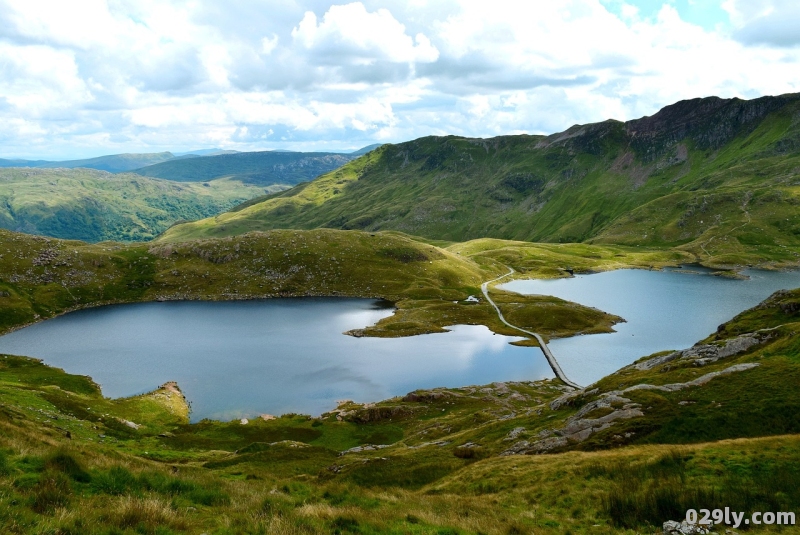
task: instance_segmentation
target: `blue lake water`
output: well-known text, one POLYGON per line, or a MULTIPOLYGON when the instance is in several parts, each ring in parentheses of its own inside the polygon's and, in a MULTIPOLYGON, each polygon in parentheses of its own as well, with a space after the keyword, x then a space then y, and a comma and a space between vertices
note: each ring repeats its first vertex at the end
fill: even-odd
MULTIPOLYGON (((423 388, 485 384, 497 381, 535 380, 554 377, 539 349, 508 345, 517 338, 494 335, 483 326, 456 326, 448 333, 389 339, 355 338, 341 334, 347 330, 368 326, 393 312, 370 299, 304 298, 225 302, 169 302, 109 306, 70 313, 0 337, 0 352, 35 357, 72 373, 89 375, 100 384, 106 397, 121 397, 146 392, 168 381, 176 380, 192 404, 192 419, 227 419, 294 412, 316 415, 335 407, 337 400, 376 401, 423 388)), ((661 350, 686 348, 714 331, 719 324, 763 300, 777 289, 800 287, 800 273, 748 271, 751 280, 733 280, 707 275, 637 270, 622 270, 558 280, 517 280, 501 286, 520 293, 553 295, 619 315, 628 321, 614 326, 617 332, 553 340, 550 345, 567 376, 585 386, 645 355, 661 350)))
POLYGON ((537 380, 554 376, 539 350, 508 345, 517 338, 494 335, 483 326, 454 326, 451 332, 393 339, 357 338, 341 334, 347 330, 365 327, 392 313, 371 299, 304 298, 225 302, 176 302, 117 305, 73 312, 0 337, 0 353, 31 356, 75 374, 89 375, 101 385, 104 395, 115 398, 147 392, 168 381, 176 380, 192 404, 192 419, 212 418, 225 420, 265 413, 276 414, 295 412, 316 415, 335 408, 337 400, 376 401, 407 393, 418 388, 451 387, 507 380, 537 380))
POLYGON ((713 276, 707 273, 693 274, 679 270, 663 271, 631 270, 627 269, 553 280, 516 280, 500 285, 504 289, 524 294, 550 295, 596 308, 623 317, 627 322, 614 325, 615 333, 579 336, 553 340, 548 344, 566 375, 578 384, 588 385, 641 357, 663 350, 687 348, 714 332, 718 326, 742 311, 757 304, 777 290, 800 287, 800 272, 743 271, 750 280, 738 280, 713 276))

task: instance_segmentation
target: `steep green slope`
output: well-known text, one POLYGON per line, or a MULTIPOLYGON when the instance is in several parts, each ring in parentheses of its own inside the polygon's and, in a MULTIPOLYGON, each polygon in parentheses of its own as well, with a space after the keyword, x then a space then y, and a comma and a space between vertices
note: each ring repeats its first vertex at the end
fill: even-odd
POLYGON ((87 169, 57 169, 51 170, 20 168, 0 169, 0 228, 15 230, 61 238, 91 241, 115 240, 122 241, 151 239, 176 222, 210 216, 228 209, 245 200, 275 189, 243 184, 237 181, 219 180, 206 183, 190 183, 182 184, 130 174, 114 174, 87 169))
POLYGON ((354 157, 346 154, 263 151, 175 159, 137 169, 134 172, 143 176, 179 181, 203 181, 223 177, 235 179, 247 183, 262 185, 283 184, 294 185, 314 178, 339 167, 351 161, 354 157))
POLYGON ((749 100, 708 98, 685 101, 665 108, 653 116, 623 123, 614 121, 575 127, 554 136, 505 136, 486 140, 451 137, 431 137, 400 144, 384 146, 312 182, 246 205, 220 217, 174 227, 163 238, 167 240, 229 235, 256 229, 325 227, 368 230, 393 229, 431 238, 459 241, 481 237, 538 241, 577 242, 589 240, 637 245, 682 246, 706 261, 725 264, 752 254, 761 261, 794 262, 797 257, 785 247, 797 248, 800 238, 794 230, 800 223, 800 214, 795 208, 800 160, 800 95, 786 95, 749 100))
POLYGON ((116 173, 128 171, 173 159, 174 155, 168 151, 159 153, 131 153, 102 156, 88 159, 60 161, 49 161, 39 160, 35 161, 19 160, 0 160, 0 167, 22 167, 45 168, 87 168, 116 173))

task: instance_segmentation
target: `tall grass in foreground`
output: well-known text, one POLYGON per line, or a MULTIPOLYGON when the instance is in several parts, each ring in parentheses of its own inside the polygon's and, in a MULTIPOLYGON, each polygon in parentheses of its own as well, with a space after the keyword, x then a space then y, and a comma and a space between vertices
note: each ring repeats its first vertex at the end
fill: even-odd
POLYGON ((613 483, 602 499, 602 507, 616 526, 632 528, 647 525, 659 526, 666 519, 682 520, 688 509, 723 509, 728 506, 732 511, 742 511, 749 514, 755 511, 794 511, 800 504, 800 467, 788 461, 777 461, 758 463, 748 466, 730 466, 714 484, 691 477, 692 473, 687 464, 691 457, 675 450, 650 463, 639 463, 620 461, 609 465, 593 464, 586 471, 587 477, 606 477, 613 483))

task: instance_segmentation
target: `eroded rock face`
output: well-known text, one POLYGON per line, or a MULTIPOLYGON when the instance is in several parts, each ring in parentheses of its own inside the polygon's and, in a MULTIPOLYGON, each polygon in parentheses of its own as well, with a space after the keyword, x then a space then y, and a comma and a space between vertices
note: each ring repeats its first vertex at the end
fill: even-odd
POLYGON ((767 331, 750 333, 726 340, 724 344, 708 344, 696 345, 691 348, 652 358, 631 366, 640 371, 649 370, 676 360, 690 360, 694 366, 704 366, 725 358, 746 352, 751 348, 767 341, 771 338, 771 333, 767 331))
MULTIPOLYGON (((640 384, 620 390, 603 393, 596 399, 586 404, 577 412, 566 420, 564 427, 552 431, 548 430, 539 433, 540 440, 533 441, 521 440, 500 455, 545 453, 584 441, 594 434, 607 429, 616 421, 644 416, 640 405, 625 397, 624 394, 639 390, 653 390, 667 392, 672 392, 692 387, 701 386, 718 377, 758 367, 759 363, 740 363, 721 370, 705 374, 691 381, 662 385, 640 384), (603 409, 612 411, 604 415, 596 418, 584 418, 591 413, 603 409)), ((552 410, 557 410, 579 397, 596 393, 597 389, 587 391, 581 390, 567 393, 549 403, 552 410)))
POLYGON ((663 535, 703 535, 711 533, 707 527, 697 524, 690 524, 686 521, 679 522, 670 520, 663 523, 663 535))
POLYGON ((626 398, 615 394, 606 395, 587 404, 574 415, 568 418, 564 427, 556 430, 545 430, 539 433, 540 440, 532 442, 523 440, 516 443, 500 455, 525 454, 535 454, 544 453, 573 444, 583 442, 591 436, 612 426, 614 421, 643 416, 644 414, 640 409, 640 405, 626 398), (600 409, 612 410, 611 412, 597 418, 584 418, 587 414, 600 409))

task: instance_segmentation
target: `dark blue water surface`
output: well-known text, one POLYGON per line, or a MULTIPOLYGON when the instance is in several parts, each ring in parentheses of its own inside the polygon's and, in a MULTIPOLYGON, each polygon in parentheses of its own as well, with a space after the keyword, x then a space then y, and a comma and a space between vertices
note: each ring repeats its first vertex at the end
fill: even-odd
POLYGON ((316 415, 336 407, 336 400, 378 401, 420 388, 482 384, 504 380, 535 380, 554 376, 538 349, 508 345, 517 338, 494 335, 483 326, 455 326, 451 332, 396 339, 356 338, 341 334, 347 330, 365 327, 392 313, 371 299, 304 298, 227 302, 169 302, 109 306, 70 313, 0 337, 0 353, 34 356, 71 373, 89 375, 100 384, 106 397, 122 397, 149 391, 169 380, 177 381, 192 404, 192 420, 206 418, 229 419, 266 413, 281 414, 289 411, 316 415))
POLYGON ((579 384, 588 385, 643 356, 662 350, 687 348, 715 331, 717 327, 740 312, 757 304, 777 290, 800 287, 800 272, 777 272, 750 270, 744 272, 750 280, 739 280, 703 274, 673 271, 618 270, 602 273, 551 280, 517 280, 501 285, 504 289, 524 294, 550 295, 596 308, 623 317, 627 322, 615 325, 616 333, 579 336, 551 341, 549 345, 566 375, 579 384))

